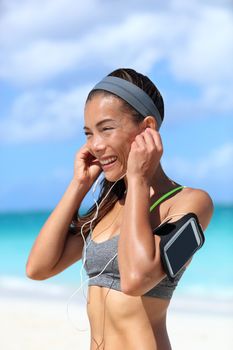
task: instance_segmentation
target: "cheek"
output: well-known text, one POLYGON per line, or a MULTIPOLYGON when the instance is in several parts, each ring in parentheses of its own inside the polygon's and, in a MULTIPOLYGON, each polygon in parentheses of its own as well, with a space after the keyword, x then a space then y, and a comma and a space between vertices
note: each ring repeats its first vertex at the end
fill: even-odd
POLYGON ((109 143, 112 148, 114 148, 117 153, 119 157, 120 162, 127 164, 128 157, 131 147, 132 142, 134 141, 137 134, 133 133, 125 133, 122 129, 119 134, 119 132, 118 132, 113 135, 112 136, 109 140, 109 143))

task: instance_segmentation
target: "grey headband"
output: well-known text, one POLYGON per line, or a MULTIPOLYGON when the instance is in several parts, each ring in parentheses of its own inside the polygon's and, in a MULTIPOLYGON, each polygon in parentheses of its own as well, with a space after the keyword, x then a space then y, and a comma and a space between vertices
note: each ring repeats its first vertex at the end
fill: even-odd
POLYGON ((158 130, 162 123, 162 119, 160 114, 152 99, 150 98, 148 94, 144 92, 141 88, 130 82, 120 78, 112 76, 106 76, 103 80, 96 84, 92 90, 95 90, 99 89, 103 90, 108 91, 115 94, 127 102, 144 117, 148 116, 152 116, 156 119, 158 126, 158 130))

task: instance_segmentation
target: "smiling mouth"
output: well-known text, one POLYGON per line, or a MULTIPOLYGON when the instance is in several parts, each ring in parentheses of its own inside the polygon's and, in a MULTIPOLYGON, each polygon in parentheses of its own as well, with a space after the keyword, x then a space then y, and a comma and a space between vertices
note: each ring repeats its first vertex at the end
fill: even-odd
POLYGON ((102 168, 105 170, 111 168, 113 165, 114 167, 115 162, 116 164, 117 159, 117 157, 115 160, 109 163, 105 164, 101 164, 102 168))

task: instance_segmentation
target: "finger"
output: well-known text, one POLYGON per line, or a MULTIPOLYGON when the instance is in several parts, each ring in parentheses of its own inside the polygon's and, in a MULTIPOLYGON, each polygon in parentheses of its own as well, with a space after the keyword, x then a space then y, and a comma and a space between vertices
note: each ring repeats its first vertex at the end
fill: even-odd
POLYGON ((145 148, 147 145, 145 141, 145 139, 143 135, 143 133, 140 134, 139 134, 135 137, 135 141, 138 147, 143 148, 145 148))
POLYGON ((148 145, 149 146, 153 148, 157 147, 156 146, 156 144, 154 136, 150 131, 150 128, 146 128, 144 134, 145 141, 148 145))
POLYGON ((145 148, 149 151, 155 149, 156 145, 152 136, 148 133, 144 131, 142 133, 138 134, 135 140, 137 143, 138 147, 142 148, 146 149, 145 148))
POLYGON ((153 129, 149 128, 147 128, 146 131, 147 134, 151 134, 149 135, 152 136, 154 142, 157 150, 163 150, 163 146, 161 136, 159 132, 153 129))

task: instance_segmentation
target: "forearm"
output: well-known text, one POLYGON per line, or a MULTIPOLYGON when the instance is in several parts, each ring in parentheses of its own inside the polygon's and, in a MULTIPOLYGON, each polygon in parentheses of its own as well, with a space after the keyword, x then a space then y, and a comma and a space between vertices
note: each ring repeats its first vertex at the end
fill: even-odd
POLYGON ((150 188, 147 183, 140 179, 133 179, 128 184, 128 189, 124 209, 124 211, 118 246, 118 262, 122 285, 124 285, 127 281, 136 280, 142 277, 152 264, 155 259, 155 253, 156 255, 154 239, 150 223, 150 188))
POLYGON ((72 180, 63 196, 43 226, 31 250, 27 263, 27 272, 30 274, 42 275, 49 271, 57 262, 62 254, 67 236, 68 230, 74 214, 79 208, 82 201, 87 191, 84 186, 73 180, 72 180))

